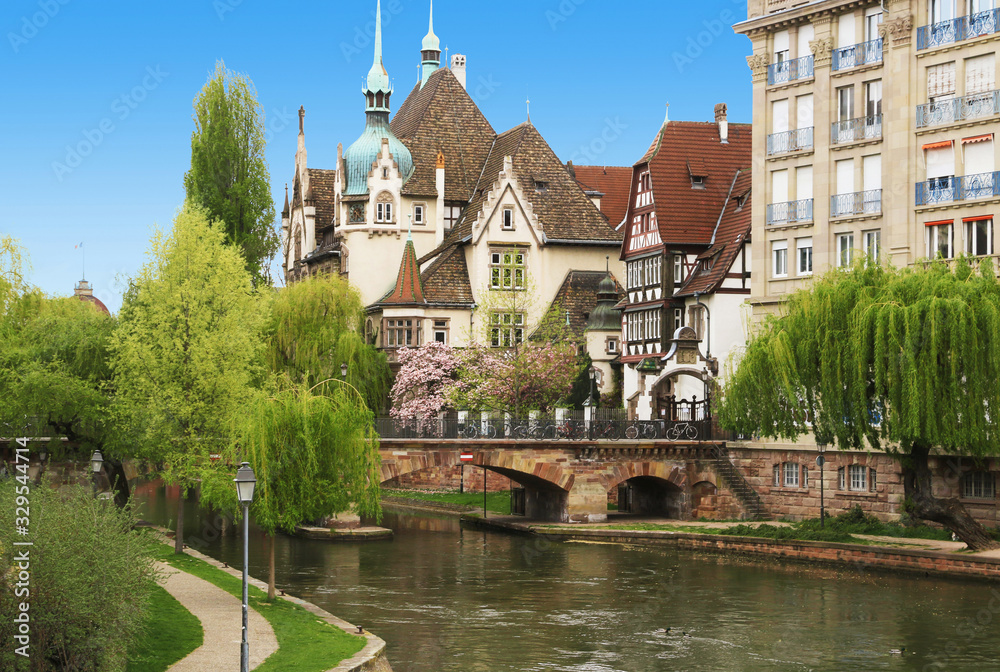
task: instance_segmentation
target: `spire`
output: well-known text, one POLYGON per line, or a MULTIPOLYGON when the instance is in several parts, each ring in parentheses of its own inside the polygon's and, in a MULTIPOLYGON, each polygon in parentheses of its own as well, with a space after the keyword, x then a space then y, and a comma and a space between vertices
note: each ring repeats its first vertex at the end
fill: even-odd
POLYGON ((668 102, 666 105, 666 112, 664 121, 664 125, 668 124, 669 122, 669 109, 670 105, 668 102))
POLYGON ((426 303, 423 292, 419 266, 412 238, 408 238, 405 245, 396 283, 392 291, 382 299, 381 304, 422 304, 426 303))
POLYGON ((527 114, 527 122, 530 126, 531 123, 530 114, 530 98, 526 100, 527 114))
POLYGON ((285 183, 285 196, 284 205, 282 213, 283 218, 287 218, 290 212, 290 207, 288 193, 288 185, 289 184, 285 183))
POLYGON ((440 67, 441 61, 440 39, 434 34, 433 23, 433 0, 430 1, 430 13, 428 34, 423 38, 421 50, 422 68, 421 88, 425 85, 431 75, 440 67))
POLYGON ((377 0, 375 46, 373 64, 367 76, 366 86, 363 90, 366 100, 366 112, 389 112, 390 108, 389 102, 392 91, 392 87, 382 59, 381 5, 380 0, 377 0))

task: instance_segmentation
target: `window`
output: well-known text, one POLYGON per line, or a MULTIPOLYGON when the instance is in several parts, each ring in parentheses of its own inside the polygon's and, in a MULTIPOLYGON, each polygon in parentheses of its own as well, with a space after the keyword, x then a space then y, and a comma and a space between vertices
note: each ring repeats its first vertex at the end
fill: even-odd
POLYGON ((953 233, 954 225, 952 221, 943 221, 939 222, 931 222, 926 225, 927 235, 927 257, 932 259, 940 257, 947 259, 953 258, 953 233))
POLYGON ((849 487, 849 491, 859 491, 863 492, 868 490, 867 479, 867 468, 863 465, 851 465, 848 467, 849 487))
POLYGON ((698 175, 691 175, 691 183, 693 189, 705 189, 705 177, 698 175))
POLYGON ((928 99, 931 103, 952 99, 956 92, 956 81, 955 62, 942 64, 933 66, 927 68, 927 93, 928 99))
POLYGON ((971 198, 990 197, 994 195, 994 151, 993 134, 985 134, 963 139, 962 146, 964 157, 964 173, 966 177, 964 181, 962 198, 967 199, 971 198))
POLYGON ((491 315, 491 341, 492 347, 513 347, 523 342, 525 317, 523 313, 502 313, 496 312, 491 315))
POLYGON ((811 275, 813 271, 813 252, 812 237, 797 239, 796 242, 798 263, 797 270, 798 275, 811 275))
POLYGON ((883 13, 880 8, 874 8, 866 11, 865 22, 865 41, 873 41, 879 39, 879 33, 878 26, 883 22, 883 13))
POLYGON ((985 499, 993 499, 995 496, 995 479, 993 474, 988 472, 971 472, 963 476, 962 483, 962 495, 964 498, 985 499))
POLYGON ((525 290, 526 262, 525 251, 514 249, 496 250, 491 253, 491 290, 525 290))
POLYGON ((990 93, 995 87, 995 54, 991 53, 986 55, 965 59, 966 86, 965 91, 965 96, 976 96, 977 100, 991 97, 990 93))
POLYGON ((853 233, 845 233, 836 236, 837 252, 836 267, 848 267, 853 263, 854 245, 854 238, 853 233))
POLYGON ((444 209, 445 218, 445 226, 446 230, 451 230, 458 222, 460 218, 462 210, 461 206, 455 205, 446 205, 444 209))
POLYGON ((773 265, 773 277, 787 277, 788 271, 788 258, 787 241, 777 241, 772 243, 773 265))
POLYGON ((800 469, 798 463, 789 463, 783 464, 783 485, 786 487, 799 487, 800 477, 800 469))
POLYGON ((864 246, 864 250, 867 260, 878 264, 881 251, 881 234, 880 230, 874 230, 872 231, 867 231, 863 233, 864 246))
POLYGON ((774 487, 781 487, 781 465, 775 464, 773 467, 773 476, 772 483, 774 487))
POLYGON ((674 331, 684 326, 684 313, 683 309, 677 308, 674 311, 674 331))
POLYGON ((775 63, 784 63, 790 59, 790 50, 789 46, 790 42, 788 29, 774 33, 774 45, 775 63))
POLYGON ((955 18, 955 0, 930 0, 930 13, 931 23, 938 23, 950 20, 955 18))
POLYGON ((446 320, 434 320, 434 329, 433 336, 435 342, 447 345, 448 343, 449 327, 449 320, 445 319, 446 320))
POLYGON ((538 180, 535 180, 534 183, 535 191, 538 193, 544 193, 547 189, 547 182, 538 180))
POLYGON ((976 256, 989 255, 993 254, 992 236, 993 222, 992 216, 983 216, 963 220, 965 228, 965 250, 966 254, 976 256))
POLYGON ((882 114, 882 80, 875 80, 870 82, 865 83, 865 115, 868 120, 868 124, 873 122, 874 118, 882 114))
POLYGON ((673 254, 673 274, 674 284, 678 285, 684 282, 684 257, 680 254, 673 254))
POLYGON ((843 122, 848 121, 854 118, 854 85, 837 88, 838 104, 838 121, 843 122))
POLYGON ((413 224, 416 226, 423 226, 425 223, 425 206, 421 204, 418 204, 413 206, 413 224))
POLYGON ((877 492, 877 471, 873 468, 869 468, 868 472, 869 474, 869 492, 877 492))
POLYGON ((376 222, 383 223, 388 223, 393 222, 393 206, 392 202, 378 202, 376 205, 376 222))
POLYGON ((384 333, 384 347, 391 348, 413 347, 421 345, 419 336, 420 326, 420 320, 406 318, 404 319, 389 319, 385 320, 384 333))
POLYGON ((502 228, 505 230, 514 230, 514 212, 513 208, 508 208, 503 209, 503 219, 502 228))
POLYGON ((387 167, 383 167, 382 172, 382 179, 388 179, 389 175, 389 170, 387 167))
POLYGON ((843 466, 838 469, 838 490, 842 491, 846 490, 846 470, 843 466))
POLYGON ((809 488, 809 474, 807 466, 803 465, 802 468, 802 479, 801 488, 809 488))
POLYGON ((619 353, 619 346, 618 339, 614 337, 609 337, 606 341, 606 354, 611 354, 613 355, 619 353))

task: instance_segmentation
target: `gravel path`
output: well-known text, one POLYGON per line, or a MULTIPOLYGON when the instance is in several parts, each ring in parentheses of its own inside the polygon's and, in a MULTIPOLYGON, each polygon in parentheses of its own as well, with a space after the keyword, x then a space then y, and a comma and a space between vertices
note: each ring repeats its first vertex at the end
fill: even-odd
MULTIPOLYGON (((235 670, 239 668, 242 630, 242 609, 240 600, 209 582, 159 562, 158 567, 165 577, 164 588, 186 608, 200 620, 204 631, 203 645, 169 668, 169 672, 203 672, 207 670, 235 670)), ((261 615, 251 608, 249 612, 249 631, 250 669, 254 669, 279 648, 272 627, 261 615)))

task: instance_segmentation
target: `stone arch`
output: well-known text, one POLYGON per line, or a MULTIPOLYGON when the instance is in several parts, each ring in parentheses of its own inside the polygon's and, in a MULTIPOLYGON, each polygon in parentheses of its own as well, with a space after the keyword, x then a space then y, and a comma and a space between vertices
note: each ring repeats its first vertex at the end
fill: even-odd
POLYGON ((628 480, 642 476, 650 476, 670 483, 683 491, 687 491, 687 473, 684 465, 674 462, 652 462, 626 462, 615 464, 609 473, 601 476, 602 485, 607 491, 628 480))
POLYGON ((686 469, 682 465, 666 462, 633 462, 617 465, 603 480, 607 493, 617 495, 619 511, 637 514, 655 515, 679 519, 687 518, 690 511, 686 469))

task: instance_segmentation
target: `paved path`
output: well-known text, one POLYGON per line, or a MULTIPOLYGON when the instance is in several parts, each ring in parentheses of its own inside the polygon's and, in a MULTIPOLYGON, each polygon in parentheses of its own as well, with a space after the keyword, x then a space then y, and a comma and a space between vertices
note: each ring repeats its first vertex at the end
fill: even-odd
MULTIPOLYGON (((169 668, 169 672, 203 672, 207 670, 235 670, 239 668, 242 629, 242 609, 240 600, 209 582, 163 563, 156 563, 165 578, 163 585, 166 590, 201 621, 204 633, 203 645, 169 668)), ((249 631, 250 669, 254 669, 279 648, 272 626, 255 610, 249 609, 249 631)))

